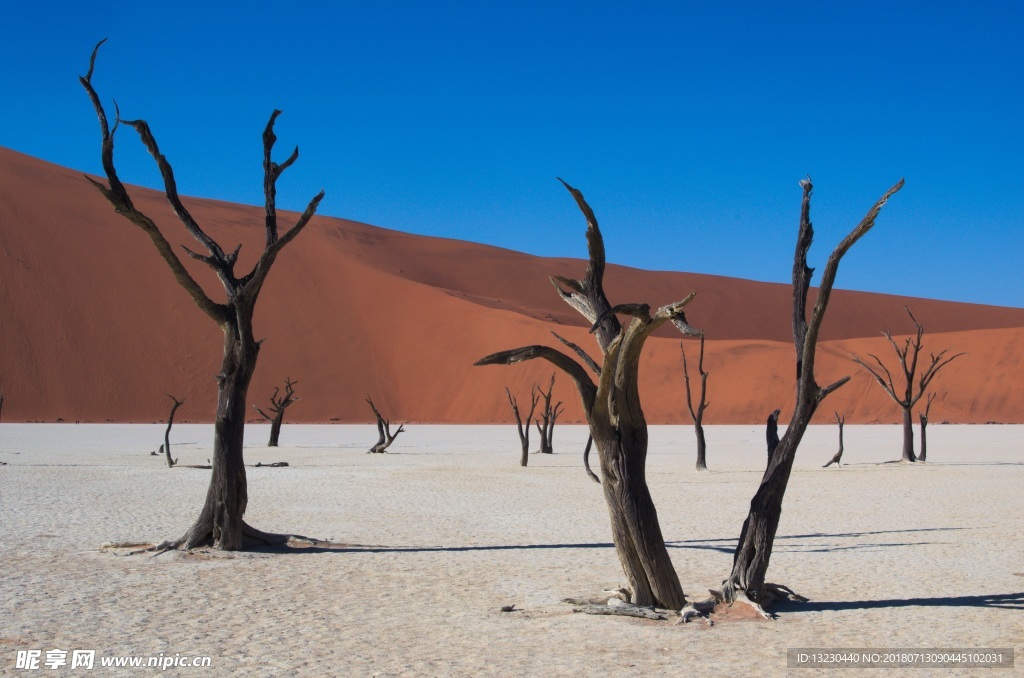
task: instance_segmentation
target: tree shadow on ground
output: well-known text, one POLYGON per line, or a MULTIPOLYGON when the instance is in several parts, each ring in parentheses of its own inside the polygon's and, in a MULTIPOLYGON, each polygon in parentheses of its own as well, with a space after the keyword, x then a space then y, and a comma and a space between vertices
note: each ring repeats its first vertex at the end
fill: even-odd
POLYGON ((889 599, 853 601, 818 601, 800 602, 780 601, 773 606, 773 611, 790 613, 857 610, 912 607, 968 607, 1024 610, 1024 592, 1016 593, 924 598, 889 599))

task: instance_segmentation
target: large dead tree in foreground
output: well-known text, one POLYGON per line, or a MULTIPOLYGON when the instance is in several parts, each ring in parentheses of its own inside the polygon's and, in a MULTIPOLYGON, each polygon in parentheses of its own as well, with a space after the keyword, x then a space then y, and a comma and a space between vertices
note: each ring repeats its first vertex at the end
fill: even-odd
POLYGON ((390 427, 390 421, 386 419, 382 416, 369 396, 367 396, 366 401, 370 406, 375 416, 377 425, 379 438, 376 444, 369 448, 367 453, 385 453, 386 450, 404 429, 404 424, 400 426, 392 435, 390 427))
POLYGON ((279 395, 280 387, 275 387, 270 399, 271 404, 268 408, 274 415, 270 416, 254 403, 253 408, 263 417, 271 422, 271 426, 268 447, 275 447, 279 445, 279 437, 285 411, 289 406, 300 399, 294 396, 294 387, 298 382, 286 377, 284 395, 279 395))
POLYGON ((92 84, 95 59, 102 40, 93 51, 88 73, 80 78, 97 114, 102 138, 101 158, 107 184, 89 179, 119 214, 143 230, 149 237, 176 279, 200 309, 222 329, 224 336, 221 370, 217 377, 218 393, 211 480, 200 515, 182 538, 159 545, 156 549, 189 548, 210 544, 222 550, 239 550, 248 539, 266 543, 283 543, 289 535, 270 535, 247 525, 243 519, 248 499, 243 454, 243 442, 247 395, 262 340, 256 340, 253 330, 253 313, 258 296, 279 253, 307 226, 323 196, 322 191, 312 199, 293 227, 279 236, 276 206, 276 183, 281 173, 294 163, 298 156, 297 147, 284 163, 278 164, 270 158, 276 138, 273 127, 280 111, 273 111, 263 133, 265 216, 265 246, 252 270, 240 276, 234 270, 241 245, 229 254, 200 227, 180 199, 171 165, 161 153, 147 123, 141 120, 123 120, 117 115, 113 129, 109 127, 106 113, 92 84), (207 253, 200 253, 184 248, 188 256, 210 267, 223 286, 227 298, 221 303, 213 301, 183 265, 153 219, 136 208, 114 166, 114 137, 120 123, 133 128, 155 161, 162 176, 166 196, 177 217, 207 253))
POLYGON ((915 385, 915 377, 918 367, 919 354, 923 346, 922 339, 925 330, 907 307, 907 312, 915 326, 916 332, 913 337, 908 337, 902 347, 894 340, 889 332, 883 332, 897 355, 903 379, 901 385, 897 386, 890 371, 876 355, 868 354, 876 363, 878 369, 865 363, 858 356, 853 356, 852 360, 866 370, 900 408, 902 413, 903 433, 903 445, 901 462, 917 462, 914 451, 912 409, 927 390, 930 383, 941 369, 964 354, 960 353, 947 357, 948 348, 931 355, 929 365, 921 374, 915 385))
POLYGON ((695 295, 653 311, 645 304, 610 305, 603 288, 603 277, 606 263, 603 239, 593 212, 579 191, 565 184, 586 218, 589 264, 583 278, 578 280, 557 276, 551 279, 558 294, 589 321, 603 355, 598 384, 594 383, 587 369, 569 355, 548 346, 534 345, 493 354, 479 360, 475 365, 512 364, 539 358, 547 360, 567 374, 576 385, 601 462, 602 486, 611 521, 614 545, 631 589, 631 603, 647 606, 652 605, 679 610, 687 603, 664 542, 655 507, 646 483, 645 468, 648 439, 647 425, 641 408, 638 386, 639 361, 644 343, 657 328, 670 320, 682 330, 697 334, 687 325, 683 309, 695 295), (625 329, 621 325, 616 314, 631 316, 631 320, 625 329))
POLYGON ((706 400, 707 379, 709 375, 703 368, 705 338, 702 331, 700 338, 700 348, 698 368, 701 380, 698 404, 696 410, 694 407, 685 349, 682 342, 680 342, 682 357, 687 404, 688 409, 694 424, 697 446, 696 471, 707 471, 706 458, 706 442, 704 430, 702 423, 704 413, 709 404, 706 400))
POLYGON ((531 401, 530 409, 524 422, 521 414, 517 400, 511 393, 507 386, 505 390, 511 407, 516 420, 518 433, 521 445, 521 452, 520 465, 525 468, 528 464, 529 458, 529 442, 530 428, 536 407, 539 401, 539 397, 536 392, 536 384, 531 389, 530 397, 531 401))
POLYGON ((828 259, 809 322, 806 311, 809 286, 813 270, 807 266, 807 254, 814 236, 810 216, 811 182, 809 178, 801 182, 803 193, 802 209, 793 267, 793 333, 796 352, 796 374, 797 380, 796 407, 785 433, 774 450, 769 453, 770 460, 761 482, 751 502, 748 515, 743 525, 735 552, 732 570, 719 591, 714 591, 716 598, 728 602, 745 599, 759 607, 770 604, 779 593, 792 594, 784 587, 766 583, 765 579, 781 514, 782 504, 798 446, 815 411, 824 398, 847 382, 849 375, 822 388, 816 382, 814 372, 818 334, 825 314, 841 259, 857 241, 873 227, 876 217, 889 198, 904 185, 902 180, 887 191, 862 220, 839 244, 828 259))

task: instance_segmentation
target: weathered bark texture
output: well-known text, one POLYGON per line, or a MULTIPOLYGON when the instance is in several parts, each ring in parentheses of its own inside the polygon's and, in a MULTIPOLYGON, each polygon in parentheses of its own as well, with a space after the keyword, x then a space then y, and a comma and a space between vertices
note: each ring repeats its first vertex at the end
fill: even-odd
POLYGON ((847 376, 825 387, 819 387, 815 380, 814 370, 817 339, 841 259, 856 242, 871 229, 880 210, 891 196, 903 186, 902 180, 887 191, 862 220, 839 244, 828 259, 809 323, 805 312, 812 271, 807 265, 806 257, 813 237, 813 230, 810 219, 811 180, 802 180, 803 196, 800 222, 793 267, 793 330, 797 361, 797 386, 795 410, 785 433, 774 452, 758 488, 750 503, 750 509, 742 528, 735 552, 732 571, 715 596, 727 602, 745 598, 759 606, 767 605, 777 596, 780 587, 766 583, 765 579, 781 514, 782 504, 798 446, 817 407, 825 397, 848 381, 847 376))
POLYGON ((535 345, 493 354, 478 361, 476 365, 511 364, 534 359, 545 359, 566 373, 576 385, 601 462, 602 486, 611 522, 613 539, 619 559, 629 583, 632 602, 641 606, 655 605, 674 610, 681 609, 686 600, 664 542, 655 507, 646 483, 647 426, 641 407, 638 389, 639 360, 644 343, 657 328, 670 321, 694 336, 697 332, 688 326, 683 309, 695 295, 653 311, 645 304, 610 305, 602 288, 605 265, 604 243, 594 214, 580 192, 564 182, 586 218, 589 262, 585 276, 579 280, 558 276, 551 278, 558 295, 589 320, 603 355, 598 384, 594 383, 587 369, 569 355, 550 347, 535 345), (616 314, 633 316, 624 330, 616 314))
POLYGON ((276 139, 273 128, 280 111, 273 111, 263 133, 265 214, 265 247, 251 271, 239 277, 234 270, 240 247, 228 254, 201 228, 181 201, 171 166, 161 153, 147 123, 141 120, 122 120, 118 112, 113 129, 108 126, 106 113, 92 84, 95 59, 102 40, 93 51, 88 73, 80 78, 97 114, 102 137, 101 158, 107 184, 88 178, 120 215, 142 229, 149 237, 176 279, 200 309, 222 328, 224 336, 221 370, 217 376, 218 393, 211 480, 204 505, 197 520, 182 538, 159 545, 158 549, 195 547, 210 544, 222 550, 239 550, 246 539, 275 544, 286 541, 289 535, 269 535, 249 526, 243 520, 248 498, 243 456, 243 443, 247 393, 262 341, 254 338, 252 321, 256 301, 271 268, 281 250, 307 226, 323 196, 322 191, 311 200, 292 228, 279 237, 276 207, 276 182, 282 172, 294 163, 298 156, 297 147, 283 164, 271 160, 271 152, 276 139), (207 251, 203 255, 184 247, 188 256, 209 266, 222 284, 226 295, 224 303, 214 302, 185 267, 154 221, 136 208, 114 167, 114 136, 120 123, 133 128, 155 161, 162 176, 166 196, 176 215, 186 229, 207 251))
POLYGON ((370 406, 376 418, 379 437, 377 443, 369 449, 367 453, 384 453, 401 432, 405 431, 403 423, 392 435, 390 428, 390 421, 384 418, 380 413, 369 396, 367 396, 366 401, 370 406))
POLYGON ((697 446, 696 471, 702 471, 707 470, 706 459, 706 441, 702 422, 704 413, 709 404, 706 400, 707 381, 708 375, 703 366, 705 337, 702 331, 700 338, 700 349, 698 369, 701 379, 700 395, 697 407, 694 408, 685 349, 682 342, 680 342, 684 372, 684 376, 687 404, 688 409, 694 424, 697 446))
POLYGON ((561 414, 563 402, 559 400, 553 407, 551 402, 555 377, 553 373, 547 393, 538 386, 538 390, 543 399, 543 405, 540 418, 535 422, 540 438, 539 454, 553 454, 553 431, 557 417, 561 414))
POLYGON ((177 400, 174 396, 167 394, 173 403, 168 419, 167 426, 165 432, 165 441, 163 448, 166 456, 166 460, 169 468, 172 468, 178 462, 172 458, 170 447, 169 436, 173 423, 176 410, 185 402, 177 400))
POLYGON ((926 428, 929 422, 929 413, 931 404, 935 397, 936 393, 932 393, 927 397, 925 410, 919 414, 920 420, 921 441, 920 448, 920 453, 918 457, 918 461, 923 462, 927 462, 927 447, 926 428))
POLYGON ((531 422, 537 405, 539 401, 539 397, 536 392, 535 384, 531 389, 531 404, 530 409, 525 421, 522 418, 517 401, 506 386, 506 392, 516 420, 518 433, 521 444, 521 450, 520 465, 525 468, 528 464, 529 458, 529 438, 531 422))
POLYGON ((835 412, 835 416, 837 421, 839 442, 838 450, 828 463, 823 466, 824 469, 834 464, 838 467, 837 468, 841 466, 841 459, 844 451, 843 432, 843 428, 845 421, 845 416, 840 416, 838 412, 835 412))
POLYGON ((294 386, 298 383, 286 377, 285 386, 285 391, 284 395, 279 395, 280 388, 276 386, 270 398, 271 404, 268 408, 273 415, 269 415, 256 405, 253 405, 254 409, 263 417, 271 422, 271 427, 268 447, 275 447, 279 445, 279 438, 285 412, 288 407, 300 399, 294 396, 294 386))
POLYGON ((855 355, 851 359, 867 371, 897 405, 901 409, 903 428, 903 446, 901 462, 913 462, 917 461, 914 451, 912 410, 927 390, 928 386, 940 370, 954 360, 965 353, 959 353, 947 357, 948 348, 930 356, 930 363, 915 383, 920 351, 923 347, 922 339, 924 332, 923 326, 918 322, 909 309, 905 307, 916 329, 915 336, 907 338, 902 347, 894 340, 889 332, 882 333, 888 340, 897 355, 903 379, 901 385, 897 386, 890 371, 876 355, 868 354, 877 365, 877 369, 865 363, 855 355))
POLYGON ((768 415, 766 422, 766 437, 767 459, 767 464, 770 465, 774 454, 779 444, 780 440, 778 433, 778 419, 782 410, 777 409, 768 415))

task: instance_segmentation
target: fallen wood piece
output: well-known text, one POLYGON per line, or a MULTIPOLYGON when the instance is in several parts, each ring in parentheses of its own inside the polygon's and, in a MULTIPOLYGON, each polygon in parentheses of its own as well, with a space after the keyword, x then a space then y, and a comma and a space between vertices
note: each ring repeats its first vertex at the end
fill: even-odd
POLYGON ((606 605, 590 604, 574 606, 573 613, 582 613, 596 615, 609 615, 626 616, 650 619, 655 620, 667 620, 666 616, 652 608, 637 606, 630 604, 624 603, 620 605, 606 605))
POLYGON ((287 467, 289 466, 288 462, 276 462, 264 464, 259 462, 254 465, 254 467, 287 467))

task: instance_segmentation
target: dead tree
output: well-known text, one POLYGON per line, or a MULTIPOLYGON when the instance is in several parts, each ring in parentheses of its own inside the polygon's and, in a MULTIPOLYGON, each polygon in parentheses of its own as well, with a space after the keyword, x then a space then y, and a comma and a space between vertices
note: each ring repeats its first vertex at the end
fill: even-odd
POLYGON ((1 388, 0 391, 0 421, 2 421, 2 414, 4 399, 3 392, 1 388))
POLYGON ((703 331, 700 336, 700 349, 698 369, 701 379, 700 395, 696 411, 694 408, 691 390, 687 361, 683 342, 680 342, 684 372, 684 378, 687 402, 687 406, 694 424, 697 446, 696 471, 707 471, 706 458, 706 441, 702 423, 704 413, 709 404, 706 400, 706 390, 708 374, 703 368, 704 350, 704 336, 703 331))
POLYGON ((376 419, 379 437, 377 443, 369 449, 367 453, 384 453, 386 450, 404 429, 404 424, 400 426, 392 435, 390 429, 390 421, 383 418, 375 406, 371 398, 367 396, 366 400, 372 409, 376 419))
POLYGON ((269 535, 248 525, 243 519, 248 499, 243 450, 247 394, 262 340, 254 338, 253 316, 257 298, 278 255, 309 223, 323 196, 323 190, 311 200, 292 228, 279 236, 276 206, 276 184, 280 175, 298 159, 298 148, 280 165, 270 158, 275 141, 274 123, 281 111, 273 111, 263 133, 263 155, 265 210, 265 246, 251 271, 239 276, 235 271, 240 246, 228 253, 202 229, 180 199, 171 165, 161 153, 146 121, 121 119, 118 111, 112 130, 108 125, 107 115, 91 82, 100 41, 92 53, 88 73, 80 78, 97 114, 102 138, 101 159, 107 183, 89 180, 120 215, 144 231, 177 280, 199 308, 221 328, 224 335, 222 364, 217 378, 218 392, 211 480, 200 516, 181 538, 161 544, 156 549, 191 548, 210 544, 222 550, 239 550, 248 541, 283 543, 290 535, 269 535), (224 287, 226 299, 219 303, 212 300, 181 261, 153 219, 137 209, 116 171, 114 163, 114 136, 121 123, 134 129, 155 161, 162 176, 166 197, 185 229, 200 243, 206 254, 185 248, 186 255, 210 267, 224 287))
POLYGON ((278 447, 279 437, 285 411, 289 406, 300 399, 294 396, 294 386, 298 383, 286 377, 285 386, 285 391, 284 395, 279 395, 279 387, 275 387, 270 399, 271 404, 268 408, 274 416, 270 416, 254 403, 253 408, 263 417, 271 422, 271 426, 268 447, 278 447))
POLYGON ((845 420, 845 416, 840 416, 838 412, 834 412, 838 425, 839 446, 838 450, 828 463, 826 463, 822 468, 827 468, 833 464, 837 465, 837 468, 841 466, 841 458, 844 452, 843 433, 843 428, 845 420))
POLYGON ((964 353, 960 353, 947 357, 948 348, 930 356, 930 363, 915 382, 924 329, 916 320, 909 308, 905 307, 916 329, 915 336, 907 338, 902 347, 894 340, 889 332, 883 333, 896 353, 899 361, 899 367, 903 377, 901 385, 897 386, 890 371, 876 355, 868 354, 876 363, 878 369, 865 363, 857 356, 853 356, 852 360, 866 370, 900 408, 902 413, 903 433, 903 446, 901 462, 916 462, 913 443, 912 410, 939 371, 964 353))
POLYGON ((563 182, 586 218, 589 262, 585 275, 579 280, 555 275, 551 280, 559 296, 589 321, 603 355, 598 383, 594 383, 587 369, 569 355, 548 346, 533 345, 493 354, 479 360, 475 365, 512 364, 534 359, 546 359, 570 376, 578 389, 589 426, 600 457, 604 494, 612 525, 612 535, 619 559, 629 583, 632 603, 679 610, 686 600, 664 542, 655 507, 645 480, 645 467, 648 439, 647 425, 641 408, 638 387, 639 360, 644 343, 657 328, 670 321, 682 330, 697 334, 687 325, 683 309, 695 295, 653 311, 645 304, 610 305, 604 291, 605 249, 596 218, 580 192, 563 182), (626 329, 619 323, 618 314, 631 316, 631 320, 626 329))
POLYGON ((506 392, 516 420, 521 446, 521 456, 520 463, 522 467, 528 466, 529 452, 529 441, 530 427, 536 406, 539 401, 539 397, 536 392, 535 384, 531 389, 531 404, 530 409, 525 421, 522 419, 517 401, 506 386, 506 392))
POLYGON ((927 449, 926 428, 928 424, 930 407, 935 397, 936 393, 930 393, 926 401, 926 406, 924 411, 919 413, 921 437, 920 452, 918 456, 918 461, 922 462, 926 462, 927 458, 927 449))
POLYGON ((809 177, 802 182, 803 196, 800 222, 793 267, 793 333, 796 352, 796 407, 786 431, 773 454, 760 484, 751 501, 748 515, 744 522, 734 555, 732 571, 715 595, 721 601, 747 600, 760 609, 769 604, 781 593, 793 594, 784 587, 766 583, 765 579, 781 514, 782 504, 798 446, 815 411, 824 398, 847 382, 849 375, 821 388, 815 381, 814 369, 818 336, 841 259, 858 240, 871 229, 878 214, 889 198, 904 185, 902 180, 889 189, 860 222, 839 244, 828 259, 809 322, 806 310, 809 286, 813 270, 807 266, 807 253, 814 235, 810 217, 811 182, 809 177))
POLYGON ((547 393, 538 386, 537 388, 544 401, 540 416, 535 423, 540 437, 539 454, 553 454, 553 431, 557 417, 561 414, 563 402, 559 400, 553 407, 551 402, 555 377, 553 373, 547 393))
POLYGON ((174 396, 167 394, 173 403, 168 419, 167 426, 165 432, 165 442, 162 448, 165 453, 167 463, 169 468, 173 468, 177 461, 171 458, 169 436, 176 411, 184 402, 177 400, 174 396))

